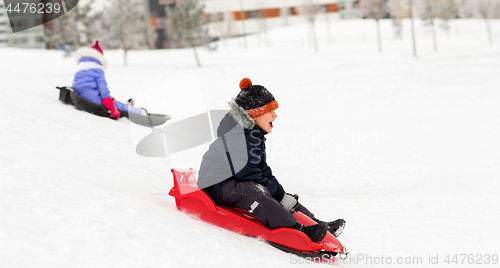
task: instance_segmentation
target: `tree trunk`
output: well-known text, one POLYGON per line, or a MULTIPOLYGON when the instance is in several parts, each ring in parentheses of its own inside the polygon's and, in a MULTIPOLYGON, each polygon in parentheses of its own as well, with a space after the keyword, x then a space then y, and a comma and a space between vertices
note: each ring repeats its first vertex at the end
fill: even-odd
POLYGON ((127 60, 127 53, 128 45, 126 40, 126 36, 124 32, 125 31, 123 26, 121 26, 120 31, 120 39, 122 47, 124 51, 124 56, 123 61, 124 59, 124 66, 126 66, 128 65, 127 60))
POLYGON ((262 19, 263 26, 264 38, 266 46, 267 47, 269 47, 268 33, 267 28, 266 19, 264 15, 262 19))
POLYGON ((283 0, 283 4, 282 9, 284 12, 280 12, 283 14, 283 26, 289 25, 288 24, 288 16, 290 9, 287 5, 287 0, 283 0))
POLYGON ((202 67, 201 66, 197 52, 196 47, 195 45, 192 45, 194 51, 195 57, 197 64, 198 67, 202 67))
POLYGON ((128 49, 126 48, 124 48, 124 66, 128 66, 127 57, 128 49))
POLYGON ((432 28, 433 41, 434 51, 437 51, 437 46, 436 33, 434 24, 434 20, 432 19, 431 18, 431 22, 430 24, 432 28))
POLYGON ((416 43, 415 32, 413 18, 413 11, 412 0, 409 0, 409 7, 410 17, 411 27, 412 35, 413 53, 415 58, 418 58, 417 53, 416 43))
POLYGON ((228 20, 229 13, 226 11, 223 15, 223 22, 222 20, 220 24, 221 26, 221 38, 224 45, 224 48, 227 49, 228 47, 227 43, 227 39, 230 27, 229 22, 229 18, 228 20))
POLYGON ((314 21, 312 19, 310 22, 311 28, 311 32, 313 45, 316 53, 318 52, 317 38, 316 37, 314 21))
POLYGON ((381 53, 382 51, 381 36, 379 23, 379 19, 377 19, 379 18, 375 19, 376 23, 377 32, 378 48, 379 52, 381 53))
MULTIPOLYGON (((244 13, 245 15, 243 8, 243 4, 242 0, 240 0, 240 16, 242 27, 242 34, 244 43, 244 47, 246 50, 247 46, 247 42, 245 26, 245 18, 244 13)), ((195 52, 196 54, 196 51, 195 52)))
POLYGON ((327 29, 327 39, 330 44, 332 38, 331 38, 330 19, 329 21, 328 7, 325 12, 325 16, 327 29))
POLYGON ((493 45, 493 40, 491 32, 490 24, 488 19, 486 16, 485 19, 487 30, 489 41, 490 45, 493 45))
POLYGON ((92 41, 91 42, 92 38, 91 39, 92 35, 92 34, 90 30, 89 20, 84 20, 85 30, 86 40, 87 38, 85 45, 86 46, 90 46, 92 41))

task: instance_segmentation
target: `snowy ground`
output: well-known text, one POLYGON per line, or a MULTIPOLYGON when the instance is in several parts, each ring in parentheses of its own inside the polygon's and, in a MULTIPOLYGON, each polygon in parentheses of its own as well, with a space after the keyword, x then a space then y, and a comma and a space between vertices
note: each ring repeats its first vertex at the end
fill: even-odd
MULTIPOLYGON (((106 75, 114 97, 123 100, 134 97, 153 112, 167 112, 177 120, 212 109, 225 109, 227 101, 238 93, 238 83, 243 76, 267 87, 280 103, 273 133, 268 136, 268 162, 288 192, 299 193, 301 202, 323 219, 346 218, 347 226, 340 239, 352 256, 338 267, 377 266, 408 262, 402 267, 453 266, 457 266, 494 267, 494 254, 500 255, 500 196, 500 77, 500 21, 493 21, 494 45, 489 45, 483 20, 453 22, 450 35, 438 30, 438 52, 433 52, 430 32, 416 22, 419 59, 413 59, 408 21, 405 25, 404 41, 394 39, 389 20, 382 23, 383 53, 377 53, 373 21, 332 21, 330 39, 325 24, 318 23, 319 53, 314 53, 308 41, 307 25, 300 25, 269 32, 268 47, 263 35, 248 37, 249 48, 244 50, 242 39, 220 42, 218 52, 199 51, 203 68, 196 67, 192 50, 134 51, 130 53, 129 67, 122 66, 120 51, 104 51, 110 63, 106 75)), ((130 124, 124 119, 114 121, 82 112, 58 102, 56 85, 70 85, 76 66, 73 59, 63 58, 60 51, 30 50, 0 48, 0 179, 0 267, 257 267, 294 267, 305 261, 281 252, 257 240, 241 236, 196 220, 176 210, 173 198, 167 194, 172 186, 171 167, 197 167, 208 144, 164 159, 141 157, 135 154, 134 144, 150 130, 130 124)))

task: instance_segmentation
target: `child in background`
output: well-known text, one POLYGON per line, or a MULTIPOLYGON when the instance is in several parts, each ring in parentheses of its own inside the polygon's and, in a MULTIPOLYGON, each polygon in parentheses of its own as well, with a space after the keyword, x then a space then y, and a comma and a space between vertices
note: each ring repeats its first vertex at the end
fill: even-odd
POLYGON ((107 60, 103 57, 103 52, 99 45, 98 41, 96 41, 95 45, 90 48, 86 47, 82 47, 76 51, 76 58, 79 70, 75 75, 72 87, 78 96, 83 98, 95 104, 103 105, 111 112, 109 116, 111 118, 116 119, 120 118, 120 111, 126 111, 138 114, 146 115, 142 108, 133 107, 133 101, 131 100, 126 104, 115 100, 110 94, 104 74, 104 71, 108 65, 107 60))
POLYGON ((198 187, 207 193, 217 205, 235 207, 252 212, 256 219, 270 229, 282 227, 289 227, 302 231, 314 242, 320 242, 329 230, 336 238, 342 231, 346 222, 342 219, 329 222, 324 222, 315 218, 311 212, 298 202, 298 196, 287 193, 273 174, 266 161, 265 135, 271 133, 274 121, 277 117, 276 110, 279 106, 273 96, 265 87, 258 85, 253 85, 249 78, 244 78, 239 85, 241 90, 235 99, 230 102, 230 111, 222 120, 217 131, 218 137, 210 146, 203 158, 199 172, 198 187), (302 226, 291 213, 300 211, 318 223, 314 225, 302 226))

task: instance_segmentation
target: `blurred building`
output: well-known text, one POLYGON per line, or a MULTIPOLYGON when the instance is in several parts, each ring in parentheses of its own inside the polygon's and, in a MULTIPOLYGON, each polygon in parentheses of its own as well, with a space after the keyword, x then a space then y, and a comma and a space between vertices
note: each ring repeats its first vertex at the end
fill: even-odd
POLYGON ((7 46, 8 42, 8 38, 7 32, 10 31, 8 23, 8 19, 3 0, 0 0, 0 47, 2 47, 7 46))
POLYGON ((19 15, 12 13, 16 16, 11 16, 11 20, 9 25, 9 17, 8 17, 5 4, 3 0, 0 0, 0 46, 20 47, 25 48, 44 48, 45 46, 43 35, 44 34, 42 26, 38 26, 30 29, 13 34, 11 27, 14 23, 24 23, 26 19, 32 19, 31 17, 25 18, 23 14, 19 15))
MULTIPOLYGON (((270 0, 263 1, 249 0, 204 0, 206 15, 210 22, 208 25, 210 34, 218 38, 239 36, 263 31, 288 25, 304 22, 306 18, 305 10, 304 6, 311 2, 316 8, 316 13, 321 15, 324 19, 325 15, 330 19, 340 19, 338 0, 270 0)), ((175 8, 176 0, 149 0, 150 22, 157 35, 156 44, 156 48, 170 48, 165 30, 168 26, 168 21, 165 9, 168 6, 175 8)))
POLYGON ((43 26, 38 26, 13 34, 9 28, 9 31, 7 41, 9 47, 32 48, 44 48, 46 47, 44 39, 44 35, 43 26))
POLYGON ((175 0, 147 0, 149 5, 150 21, 151 25, 155 32, 156 36, 155 44, 155 48, 169 48, 169 44, 165 31, 167 27, 167 21, 166 10, 167 6, 174 8, 177 1, 175 0))

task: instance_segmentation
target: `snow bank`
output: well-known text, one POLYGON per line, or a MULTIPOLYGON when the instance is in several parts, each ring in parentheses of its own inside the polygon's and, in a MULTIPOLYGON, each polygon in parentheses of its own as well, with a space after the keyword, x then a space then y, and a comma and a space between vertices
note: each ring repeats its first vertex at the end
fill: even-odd
MULTIPOLYGON (((449 35, 439 31, 437 52, 432 51, 431 35, 417 22, 419 60, 413 58, 407 20, 403 40, 394 40, 389 21, 383 21, 383 53, 377 53, 374 22, 370 21, 332 21, 330 38, 325 23, 318 23, 319 53, 314 53, 307 39, 307 25, 300 25, 269 32, 270 47, 266 47, 262 35, 248 37, 249 49, 244 50, 240 39, 221 41, 217 52, 200 52, 203 67, 197 69, 192 50, 130 51, 129 67, 122 67, 121 51, 103 51, 110 63, 106 75, 113 96, 121 101, 133 97, 154 112, 167 112, 177 120, 211 109, 225 109, 227 101, 237 94, 240 78, 247 77, 267 87, 280 103, 274 130, 268 137, 269 164, 287 191, 299 194, 302 202, 322 219, 346 218, 347 226, 341 240, 354 257, 339 266, 382 266, 407 260, 405 267, 431 267, 435 256, 443 266, 446 255, 473 254, 473 267, 488 254, 498 254, 500 235, 496 215, 499 210, 500 139, 499 44, 489 46, 482 20, 454 21, 449 35)), ((244 237, 204 223, 176 211, 173 198, 167 195, 172 186, 171 167, 197 167, 208 144, 162 159, 143 158, 134 153, 134 143, 150 130, 127 123, 125 119, 114 121, 85 113, 58 102, 55 86, 70 85, 76 67, 74 61, 55 51, 0 48, 1 113, 0 152, 0 267, 217 267, 292 266, 302 262, 255 239, 244 237)), ((494 37, 499 37, 500 23, 493 21, 494 37)))

